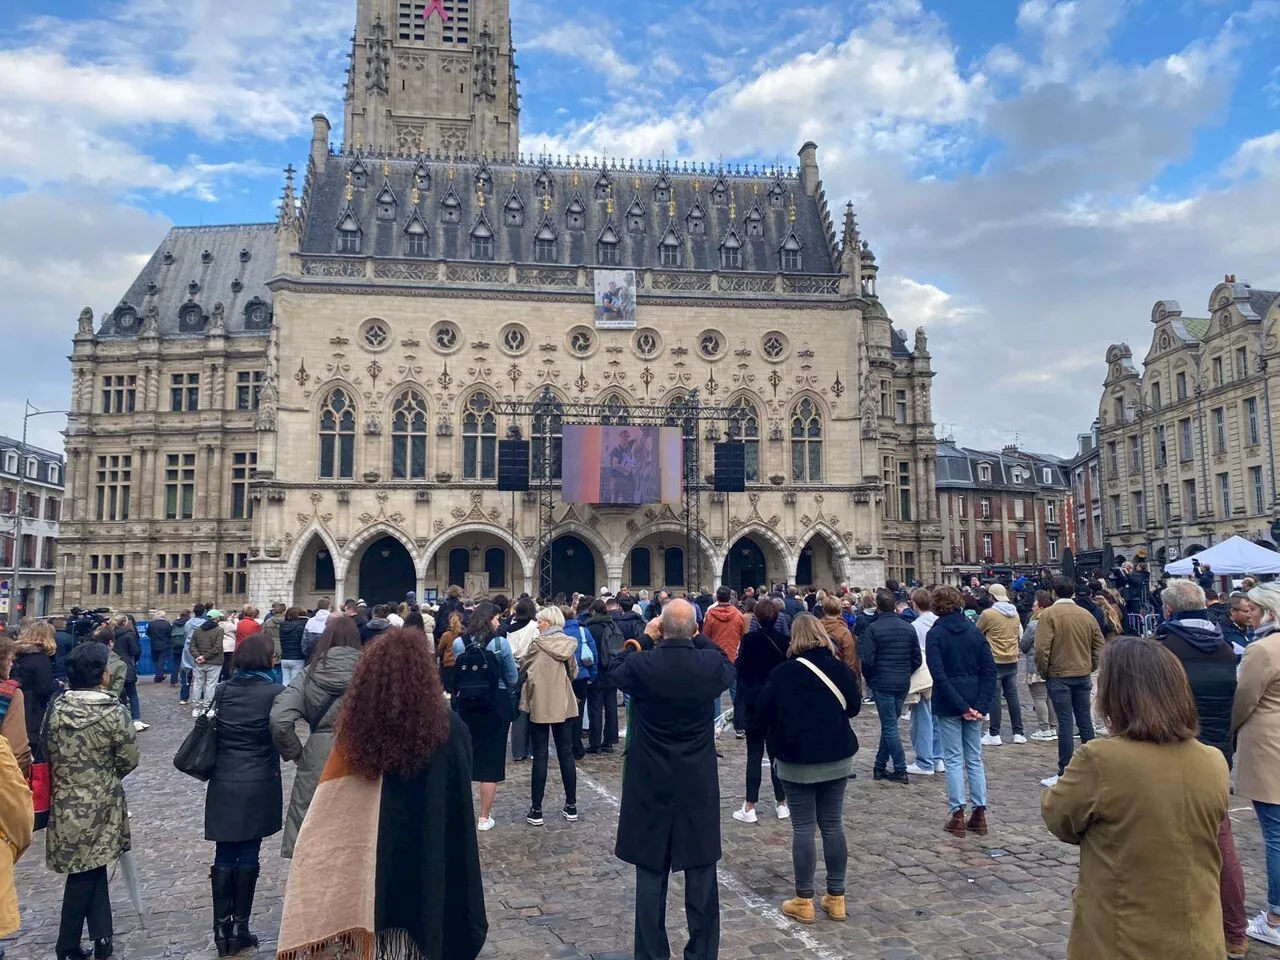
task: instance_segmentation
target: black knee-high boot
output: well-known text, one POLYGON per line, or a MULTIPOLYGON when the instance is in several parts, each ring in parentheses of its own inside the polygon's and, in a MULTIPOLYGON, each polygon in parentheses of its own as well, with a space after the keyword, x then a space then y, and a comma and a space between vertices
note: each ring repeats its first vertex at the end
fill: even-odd
POLYGON ((234 923, 231 939, 231 952, 236 953, 259 945, 258 938, 250 932, 249 925, 260 869, 259 865, 249 866, 239 865, 234 868, 234 923))
POLYGON ((226 957, 232 953, 231 940, 235 916, 234 883, 235 867, 215 865, 211 869, 211 878, 215 944, 219 957, 226 957))

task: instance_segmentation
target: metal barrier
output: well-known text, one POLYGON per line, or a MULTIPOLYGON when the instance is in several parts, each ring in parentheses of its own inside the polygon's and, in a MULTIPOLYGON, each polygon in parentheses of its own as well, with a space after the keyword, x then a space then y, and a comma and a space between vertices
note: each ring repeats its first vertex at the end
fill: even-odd
POLYGON ((1129 633, 1140 636, 1148 636, 1154 633, 1160 618, 1154 614, 1143 615, 1139 614, 1129 614, 1127 618, 1129 633))

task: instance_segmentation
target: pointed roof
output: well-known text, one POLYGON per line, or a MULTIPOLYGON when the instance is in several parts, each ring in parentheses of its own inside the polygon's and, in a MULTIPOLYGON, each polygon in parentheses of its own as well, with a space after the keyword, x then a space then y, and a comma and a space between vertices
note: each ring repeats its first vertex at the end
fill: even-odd
POLYGON ((385 179, 377 195, 376 200, 377 204, 389 204, 394 205, 399 202, 389 180, 385 179))
POLYGON ((538 226, 535 236, 535 240, 554 240, 558 239, 558 235, 552 222, 549 216, 544 214, 538 226))
POLYGON ((470 237, 481 239, 491 239, 494 235, 492 227, 489 222, 486 214, 482 211, 476 219, 470 232, 470 237))
POLYGON ((429 230, 419 211, 415 209, 410 216, 407 221, 404 228, 404 233, 425 235, 429 234, 429 230))
POLYGON ((670 224, 660 239, 659 246, 679 246, 682 242, 681 237, 674 224, 670 224))
POLYGON ((504 204, 504 210, 511 211, 524 211, 524 204, 519 194, 517 187, 513 184, 509 195, 504 204))
POLYGON ((359 217, 354 207, 349 201, 340 215, 335 228, 344 232, 362 232, 359 217))
POLYGON ((612 218, 609 217, 600 233, 597 241, 598 243, 615 244, 620 243, 620 238, 612 218))

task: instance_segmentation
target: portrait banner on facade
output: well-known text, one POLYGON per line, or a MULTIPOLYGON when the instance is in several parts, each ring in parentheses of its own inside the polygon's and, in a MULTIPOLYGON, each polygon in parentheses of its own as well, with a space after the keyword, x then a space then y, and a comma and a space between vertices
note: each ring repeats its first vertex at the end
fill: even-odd
POLYGON ((628 270, 594 270, 594 281, 596 316, 596 328, 601 329, 635 329, 637 325, 636 317, 635 272, 628 270))

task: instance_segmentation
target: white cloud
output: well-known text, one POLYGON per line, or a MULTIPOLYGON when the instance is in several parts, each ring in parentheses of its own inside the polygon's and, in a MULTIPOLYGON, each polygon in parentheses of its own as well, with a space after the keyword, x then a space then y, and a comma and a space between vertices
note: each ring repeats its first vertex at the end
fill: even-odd
POLYGON ((589 26, 564 20, 523 42, 522 49, 547 51, 572 60, 602 75, 611 86, 620 86, 634 81, 640 73, 638 67, 626 61, 617 51, 603 28, 598 25, 589 26))

